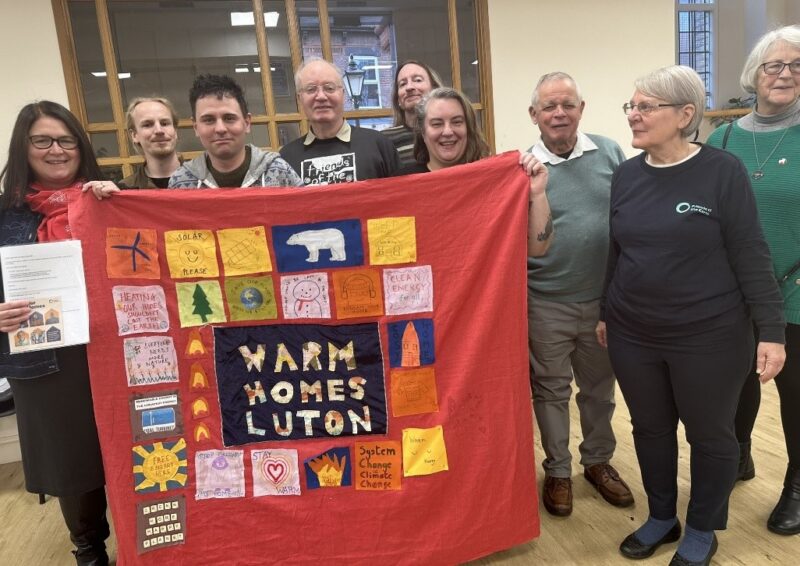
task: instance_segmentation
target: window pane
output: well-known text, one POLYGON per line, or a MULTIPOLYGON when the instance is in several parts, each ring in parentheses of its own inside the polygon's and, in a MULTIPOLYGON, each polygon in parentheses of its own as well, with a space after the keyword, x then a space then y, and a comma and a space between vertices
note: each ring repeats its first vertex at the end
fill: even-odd
POLYGON ((274 95, 275 107, 277 113, 291 113, 298 112, 298 108, 291 59, 276 58, 270 55, 270 67, 273 95, 274 95))
MULTIPOLYGON (((408 59, 420 60, 436 70, 446 85, 452 85, 452 74, 449 41, 449 24, 446 0, 408 0, 404 2, 386 3, 397 5, 394 14, 397 61, 401 62, 408 59)), ((393 78, 396 69, 392 69, 393 78)))
MULTIPOLYGON (((339 6, 330 1, 328 5, 328 12, 331 37, 331 51, 334 63, 344 71, 352 54, 359 69, 366 71, 361 98, 360 108, 392 108, 392 85, 397 58, 395 51, 395 37, 394 14, 398 8, 393 7, 401 2, 370 2, 368 6, 339 6)), ((315 10, 306 12, 305 8, 310 2, 298 2, 298 12, 303 4, 305 9, 299 15, 304 59, 322 56, 319 35, 319 18, 315 10)), ((345 98, 345 111, 354 109, 352 97, 348 94, 345 98)))
MULTIPOLYGON (((179 128, 178 133, 178 141, 177 148, 178 152, 199 151, 204 151, 203 147, 192 128, 179 128)), ((246 136, 247 142, 262 147, 269 147, 269 134, 267 124, 251 124, 251 133, 246 136)))
MULTIPOLYGON (((348 65, 349 55, 353 55, 358 67, 366 71, 361 108, 390 108, 394 75, 398 61, 416 59, 427 63, 439 72, 446 84, 451 84, 447 6, 446 0, 408 0, 403 2, 383 0, 361 4, 335 5, 329 2, 329 19, 331 35, 331 47, 334 63, 344 71, 348 65)), ((315 2, 296 2, 300 21, 303 55, 305 59, 322 56, 319 35, 319 20, 315 2)), ((346 96, 345 110, 354 109, 351 98, 346 96)))
POLYGON ((480 92, 478 68, 477 41, 475 23, 475 8, 473 0, 458 0, 457 5, 457 15, 460 67, 462 90, 470 100, 476 102, 480 101, 480 92))
POLYGON ((298 20, 302 54, 301 58, 307 60, 313 57, 319 58, 323 58, 323 54, 319 30, 320 29, 318 12, 316 0, 296 0, 295 5, 298 20))
POLYGON ((361 119, 352 118, 348 119, 348 123, 355 126, 359 126, 363 128, 373 129, 379 131, 392 126, 393 122, 393 117, 377 117, 375 118, 359 118, 361 119))
POLYGON ((119 148, 117 138, 117 134, 114 132, 103 132, 101 133, 94 133, 90 134, 90 140, 96 157, 114 157, 119 156, 119 148))
POLYGON ((288 28, 284 1, 264 1, 263 6, 270 63, 270 70, 276 113, 293 113, 298 111, 295 93, 288 28))
POLYGON ((251 133, 247 135, 247 142, 262 148, 266 148, 271 146, 268 124, 251 124, 251 133))
POLYGON ((713 78, 712 71, 712 13, 708 11, 686 11, 678 13, 678 64, 689 66, 696 70, 704 82, 706 89, 706 107, 713 107, 712 84, 713 78))
POLYGON ((105 70, 97 20, 94 3, 71 1, 69 5, 69 10, 76 54, 77 58, 79 76, 83 92, 85 105, 89 122, 108 122, 113 121, 113 117, 105 70))
POLYGON ((299 123, 295 122, 278 123, 279 144, 281 148, 288 143, 301 136, 299 123))
POLYGON ((174 103, 181 117, 186 118, 192 116, 187 95, 195 76, 204 73, 225 74, 234 78, 244 89, 250 112, 254 114, 264 114, 265 109, 260 77, 254 23, 240 24, 235 14, 252 14, 252 3, 248 1, 194 0, 190 2, 121 1, 109 0, 108 7, 119 69, 132 75, 121 83, 124 106, 135 97, 156 95, 166 96, 174 103))
POLYGON ((111 181, 117 184, 123 177, 123 172, 121 166, 105 166, 101 167, 101 171, 106 179, 111 181))

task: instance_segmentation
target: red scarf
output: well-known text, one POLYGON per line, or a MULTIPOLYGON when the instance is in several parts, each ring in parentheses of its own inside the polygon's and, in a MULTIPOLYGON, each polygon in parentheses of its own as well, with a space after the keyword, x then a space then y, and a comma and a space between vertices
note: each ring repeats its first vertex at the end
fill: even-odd
POLYGON ((45 242, 71 239, 71 232, 68 222, 67 210, 68 196, 66 191, 73 189, 80 189, 84 183, 81 179, 72 184, 57 190, 48 189, 33 182, 30 187, 32 191, 25 196, 26 201, 32 210, 43 215, 43 219, 38 229, 37 238, 39 242, 45 242))

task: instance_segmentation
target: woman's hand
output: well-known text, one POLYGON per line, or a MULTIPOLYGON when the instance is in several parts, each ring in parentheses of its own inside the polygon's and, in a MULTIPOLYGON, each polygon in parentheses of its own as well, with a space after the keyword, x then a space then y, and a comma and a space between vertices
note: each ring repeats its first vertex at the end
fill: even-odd
POLYGON ((23 300, 0 303, 0 331, 8 333, 15 331, 19 328, 19 325, 29 317, 31 313, 31 309, 29 307, 30 301, 23 300))
POLYGON ((595 331, 598 343, 603 347, 607 349, 607 342, 606 323, 603 321, 599 321, 596 327, 595 331))
POLYGON ((84 184, 82 188, 82 192, 86 192, 91 191, 98 200, 102 200, 111 197, 113 193, 121 191, 112 181, 91 181, 84 184))
POLYGON ((784 344, 765 342, 759 342, 757 347, 756 362, 756 372, 759 376, 760 383, 767 383, 777 375, 782 370, 786 357, 785 348, 784 344))

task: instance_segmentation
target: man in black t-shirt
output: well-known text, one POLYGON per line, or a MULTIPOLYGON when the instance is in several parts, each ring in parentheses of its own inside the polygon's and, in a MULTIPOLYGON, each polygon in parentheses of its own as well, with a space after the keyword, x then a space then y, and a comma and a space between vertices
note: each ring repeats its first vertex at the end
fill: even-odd
POLYGON ((344 88, 340 70, 329 62, 319 59, 313 59, 304 64, 295 75, 295 84, 300 105, 309 121, 309 132, 283 147, 279 153, 292 166, 302 179, 305 185, 341 183, 392 176, 399 166, 399 157, 393 144, 386 138, 373 130, 352 126, 344 119, 344 88))

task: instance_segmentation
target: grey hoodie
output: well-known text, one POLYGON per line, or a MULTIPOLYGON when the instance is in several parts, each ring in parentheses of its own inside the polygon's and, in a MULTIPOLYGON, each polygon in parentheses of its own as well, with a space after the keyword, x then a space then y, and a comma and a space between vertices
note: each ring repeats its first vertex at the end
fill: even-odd
MULTIPOLYGON (((303 184, 300 178, 290 165, 275 152, 265 152, 251 144, 251 161, 242 183, 242 187, 295 186, 302 186, 303 184)), ((185 163, 172 174, 167 188, 219 188, 206 163, 206 153, 185 163)))

